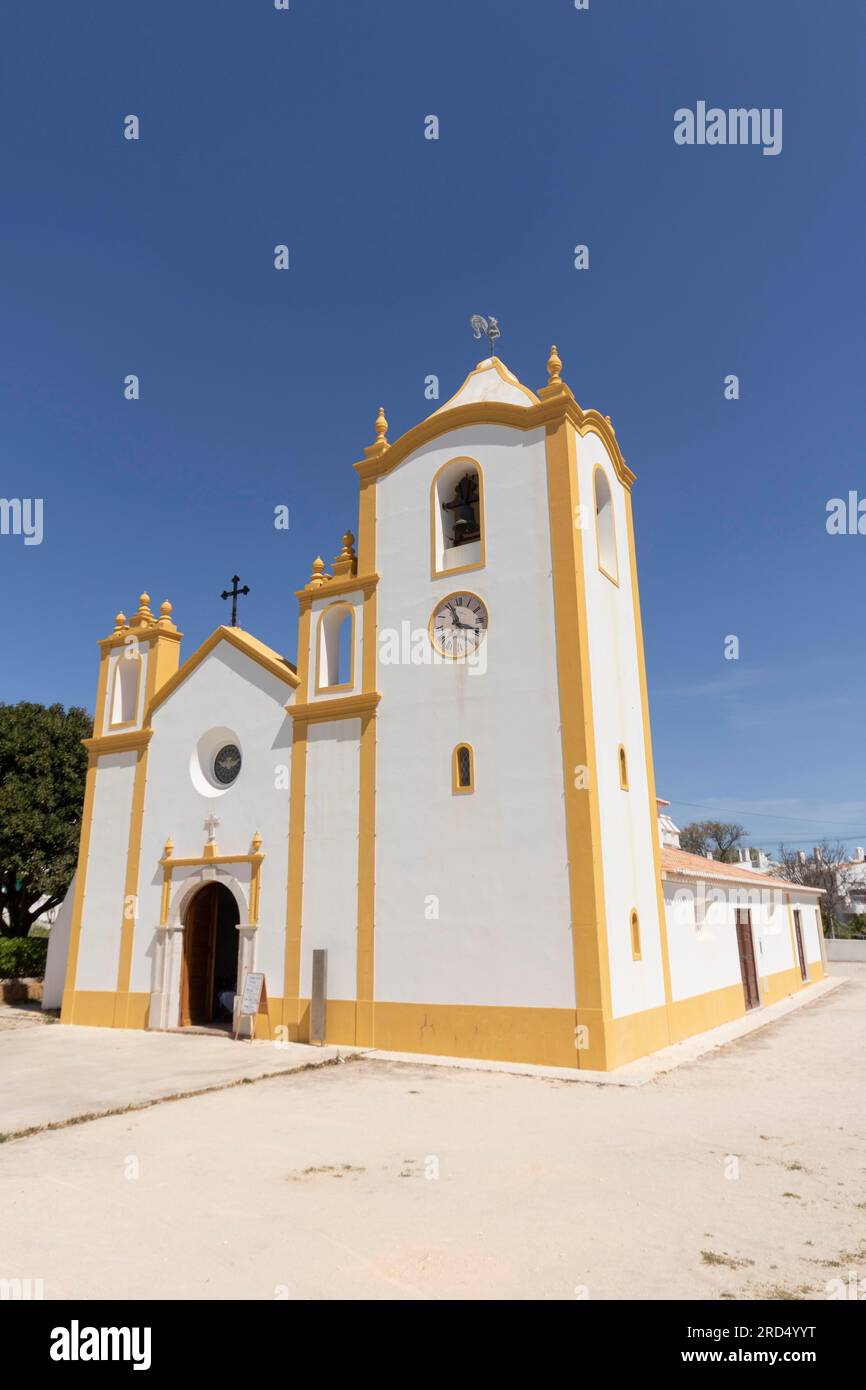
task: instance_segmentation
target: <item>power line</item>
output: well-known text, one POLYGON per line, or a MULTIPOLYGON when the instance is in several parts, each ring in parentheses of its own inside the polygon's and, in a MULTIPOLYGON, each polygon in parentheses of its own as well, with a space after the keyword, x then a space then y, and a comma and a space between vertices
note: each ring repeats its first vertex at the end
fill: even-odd
MULTIPOLYGON (((769 819, 776 822, 781 821, 789 821, 812 826, 813 822, 800 817, 787 816, 781 813, 762 813, 744 810, 740 808, 727 808, 722 810, 716 805, 704 803, 692 803, 676 797, 670 797, 671 803, 681 806, 714 811, 721 815, 733 814, 747 819, 762 818, 769 819)), ((866 831, 861 827, 855 830, 835 830, 831 832, 841 837, 853 837, 866 835, 866 831)), ((826 824, 818 831, 812 829, 810 833, 816 835, 827 832, 826 824)))

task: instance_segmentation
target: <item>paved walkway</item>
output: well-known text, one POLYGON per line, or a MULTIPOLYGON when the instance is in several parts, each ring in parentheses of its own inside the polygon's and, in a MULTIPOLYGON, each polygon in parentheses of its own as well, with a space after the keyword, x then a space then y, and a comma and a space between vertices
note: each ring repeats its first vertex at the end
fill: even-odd
POLYGON ((89 1028, 56 1023, 42 1028, 19 1026, 0 1039, 0 1135, 10 1136, 23 1130, 64 1123, 74 1118, 108 1113, 184 1094, 323 1064, 351 1054, 351 1049, 241 1041, 229 1037, 89 1028))

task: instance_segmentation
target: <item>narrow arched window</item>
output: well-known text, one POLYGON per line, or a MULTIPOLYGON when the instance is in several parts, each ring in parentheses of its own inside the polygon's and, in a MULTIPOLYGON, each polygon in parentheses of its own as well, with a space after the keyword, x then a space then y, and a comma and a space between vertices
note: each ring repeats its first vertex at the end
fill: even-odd
POLYGON ((456 745, 452 757, 452 790, 457 794, 474 792, 474 754, 471 745, 465 743, 456 745))
POLYGON ((470 458, 457 458, 444 465, 435 475, 431 489, 431 576, 481 567, 485 562, 483 477, 479 464, 470 458))
POLYGON ((628 779, 628 773, 626 753, 623 745, 620 745, 618 752, 619 776, 621 789, 628 790, 629 786, 628 779))
POLYGON ((136 721, 141 667, 141 656, 130 649, 124 650, 118 657, 115 665, 111 705, 110 728, 131 724, 136 721))
POLYGON ((596 524, 596 534, 599 570, 615 583, 618 583, 618 570, 613 500, 610 484, 604 471, 599 465, 594 472, 594 489, 596 524))
POLYGON ((351 689, 354 683, 354 608, 349 603, 339 602, 328 606, 320 613, 318 623, 316 692, 351 689))
POLYGON ((631 911, 630 923, 632 956, 634 960, 641 960, 641 946, 639 920, 637 910, 631 911))

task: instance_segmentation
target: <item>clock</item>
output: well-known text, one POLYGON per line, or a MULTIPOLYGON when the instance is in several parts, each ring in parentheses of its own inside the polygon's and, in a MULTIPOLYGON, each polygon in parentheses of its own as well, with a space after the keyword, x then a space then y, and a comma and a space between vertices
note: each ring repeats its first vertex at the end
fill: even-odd
POLYGON ((220 748, 215 756, 213 766, 213 773, 216 780, 221 784, 225 786, 232 784, 240 773, 242 759, 240 751, 235 744, 227 744, 220 748))
POLYGON ((432 644, 441 655, 450 659, 459 660, 474 655, 487 634, 488 614, 485 604, 477 595, 466 591, 459 591, 449 595, 438 602, 430 619, 429 630, 432 644))

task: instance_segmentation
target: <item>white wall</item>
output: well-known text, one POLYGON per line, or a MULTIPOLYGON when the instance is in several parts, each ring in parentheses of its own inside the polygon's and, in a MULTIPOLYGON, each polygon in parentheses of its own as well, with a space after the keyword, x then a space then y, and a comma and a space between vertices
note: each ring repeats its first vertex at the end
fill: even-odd
POLYGON ((667 879, 663 884, 669 949, 672 999, 676 1001, 729 986, 741 982, 734 910, 724 889, 718 888, 723 901, 717 901, 709 893, 703 916, 703 925, 698 929, 695 919, 695 886, 667 879))
POLYGON ((123 922, 125 881, 134 778, 137 754, 131 750, 100 757, 96 777, 93 812, 88 854, 77 972, 75 986, 77 991, 116 990, 121 932, 123 922))
POLYGON ((382 1001, 574 1008, 575 999, 568 885, 544 434, 486 425, 458 429, 417 451, 377 484, 378 636, 402 627, 425 633, 436 601, 461 588, 480 596, 490 612, 485 671, 458 663, 378 665, 377 685, 382 695, 377 721, 377 827, 375 996, 382 1001), (478 461, 484 473, 486 568, 432 580, 430 576, 430 489, 437 468, 460 454, 478 461), (474 746, 476 790, 471 796, 452 794, 451 751, 462 740, 474 746))
MULTIPOLYGON (((705 881, 705 926, 698 932, 695 927, 695 898, 697 890, 694 884, 669 879, 664 881, 664 891, 671 971, 672 997, 677 1000, 741 983, 741 976, 736 931, 737 908, 750 910, 757 971, 762 995, 768 978, 799 966, 792 941, 785 886, 778 889, 705 881)), ((807 962, 821 959, 814 908, 804 899, 798 899, 792 892, 792 910, 800 908, 807 962)))
POLYGON ((327 949, 327 994, 331 1000, 353 1000, 356 996, 359 764, 360 721, 356 718, 309 724, 307 736, 307 790, 305 814, 301 995, 309 998, 312 991, 312 950, 327 949))
POLYGON ((63 901, 58 910, 49 934, 45 974, 43 984, 42 1009, 57 1009, 61 1007, 67 964, 77 872, 73 876, 63 901))
POLYGON ((613 1017, 618 1017, 664 1004, 664 981, 653 847, 657 831, 656 816, 650 810, 629 552, 625 494, 601 439, 592 432, 577 438, 578 489, 584 524, 583 539, 590 665, 602 841, 602 856, 613 1017), (593 477, 595 467, 602 466, 610 485, 614 509, 618 566, 617 585, 598 568, 593 477), (632 959, 630 920, 633 908, 639 913, 642 959, 632 959), (619 744, 626 748, 629 790, 621 790, 618 757, 619 744))
MULTIPOLYGON (((156 924, 160 918, 162 873, 159 863, 167 836, 173 839, 175 857, 200 856, 206 839, 203 821, 212 812, 221 820, 215 837, 220 853, 247 853, 256 830, 262 838, 261 894, 256 966, 266 972, 269 997, 283 996, 288 855, 289 785, 292 727, 284 706, 293 699, 293 689, 227 642, 221 642, 154 713, 143 824, 138 919, 135 932, 131 989, 136 992, 150 992, 156 924), (190 768, 198 739, 216 725, 235 733, 244 760, 238 780, 219 795, 205 796, 194 784, 190 768)), ((231 873, 232 865, 220 866, 231 873)))

